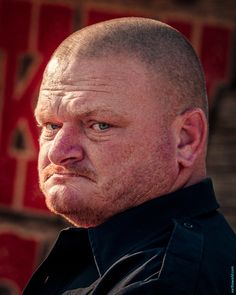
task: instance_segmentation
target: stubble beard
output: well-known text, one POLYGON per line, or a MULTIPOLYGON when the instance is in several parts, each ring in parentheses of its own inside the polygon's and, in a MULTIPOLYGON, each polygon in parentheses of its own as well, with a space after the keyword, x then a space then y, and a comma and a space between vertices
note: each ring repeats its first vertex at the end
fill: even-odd
POLYGON ((131 185, 126 186, 125 184, 118 179, 113 179, 108 182, 102 185, 101 186, 97 193, 95 193, 91 196, 86 196, 86 198, 78 198, 76 206, 71 206, 67 203, 68 204, 62 204, 59 200, 63 194, 63 189, 65 190, 64 194, 72 193, 70 194, 69 199, 73 198, 74 199, 73 203, 75 203, 77 196, 82 193, 80 191, 77 195, 76 188, 72 187, 68 187, 68 184, 64 184, 60 191, 60 196, 56 194, 52 197, 49 193, 44 184, 40 182, 40 186, 43 193, 45 197, 46 204, 50 211, 56 214, 61 216, 74 225, 78 227, 87 228, 96 226, 104 222, 108 219, 114 215, 123 211, 130 207, 131 207, 130 203, 135 204, 134 198, 138 196, 135 192, 135 187, 131 185))
MULTIPOLYGON (((112 176, 110 179, 96 183, 96 190, 91 194, 86 196, 77 191, 77 187, 74 187, 65 182, 62 188, 64 190, 65 196, 71 193, 69 197, 73 199, 72 206, 59 201, 59 196, 55 195, 53 198, 49 195, 48 190, 45 185, 46 174, 40 176, 40 186, 42 191, 46 198, 46 204, 51 211, 62 216, 77 227, 82 227, 86 228, 96 226, 104 222, 111 217, 129 208, 134 207, 143 203, 168 191, 167 186, 171 177, 171 171, 166 167, 161 167, 159 162, 168 161, 169 154, 166 152, 166 159, 163 159, 163 153, 161 153, 161 159, 159 151, 155 150, 149 157, 149 158, 137 165, 137 162, 130 165, 125 165, 119 168, 120 170, 116 177, 112 176)), ((86 171, 87 175, 91 178, 93 175, 86 171)), ((62 198, 63 191, 60 192, 62 198)), ((165 144, 162 148, 166 148, 165 144)))

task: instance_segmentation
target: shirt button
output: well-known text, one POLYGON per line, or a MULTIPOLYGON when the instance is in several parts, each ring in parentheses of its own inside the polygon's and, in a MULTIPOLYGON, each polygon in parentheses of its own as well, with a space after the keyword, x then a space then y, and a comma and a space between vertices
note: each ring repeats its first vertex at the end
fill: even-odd
POLYGON ((193 227, 193 224, 192 224, 188 222, 184 222, 183 224, 185 228, 190 229, 194 228, 193 227))
POLYGON ((45 285, 48 281, 49 280, 49 276, 47 276, 44 281, 44 283, 45 285))

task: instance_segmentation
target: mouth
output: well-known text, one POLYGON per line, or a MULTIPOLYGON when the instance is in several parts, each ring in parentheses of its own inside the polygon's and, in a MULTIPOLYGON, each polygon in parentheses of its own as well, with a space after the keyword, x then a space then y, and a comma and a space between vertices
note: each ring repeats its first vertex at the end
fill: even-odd
POLYGON ((82 176, 75 173, 57 173, 57 172, 52 175, 52 176, 67 177, 80 177, 82 176))
POLYGON ((70 172, 56 172, 48 176, 45 180, 45 182, 51 179, 55 181, 60 181, 58 182, 62 181, 63 182, 67 180, 68 179, 74 178, 83 179, 81 178, 88 180, 92 180, 89 177, 81 174, 70 172))
POLYGON ((52 165, 48 165, 50 166, 45 167, 42 172, 42 178, 44 182, 48 181, 49 179, 65 181, 71 179, 71 178, 86 179, 91 181, 96 182, 96 174, 92 171, 86 168, 80 167, 80 169, 76 168, 67 168, 59 166, 52 165))

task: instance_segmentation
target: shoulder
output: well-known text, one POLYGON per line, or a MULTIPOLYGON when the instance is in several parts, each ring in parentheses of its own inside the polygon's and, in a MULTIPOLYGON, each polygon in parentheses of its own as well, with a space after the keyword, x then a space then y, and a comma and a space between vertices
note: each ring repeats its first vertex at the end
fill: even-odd
POLYGON ((201 228, 202 233, 203 237, 203 247, 202 256, 199 273, 199 278, 197 287, 198 293, 196 293, 200 295, 205 286, 207 286, 216 292, 211 294, 229 294, 233 293, 232 286, 234 278, 234 270, 236 266, 236 236, 235 234, 225 219, 223 215, 218 212, 214 212, 210 214, 199 218, 198 217, 197 221, 201 228))
POLYGON ((146 289, 149 293, 154 287, 154 290, 165 290, 165 294, 194 294, 198 295, 211 294, 228 294, 232 293, 232 289, 234 277, 234 273, 236 266, 236 236, 223 216, 216 211, 193 218, 183 218, 174 220, 174 228, 167 247, 160 272, 157 279, 153 279, 143 282, 139 288, 146 289))
POLYGON ((202 233, 204 238, 204 255, 203 259, 213 259, 218 263, 227 261, 228 259, 232 261, 236 261, 236 235, 222 214, 217 211, 199 217, 195 219, 201 228, 202 233))
POLYGON ((173 276, 173 282, 177 283, 176 279, 184 285, 187 280, 185 287, 189 288, 189 294, 228 294, 232 293, 232 283, 236 261, 236 235, 230 227, 224 217, 218 211, 216 211, 193 218, 179 219, 175 221, 176 225, 169 243, 166 254, 166 260, 163 265, 163 270, 160 277, 163 277, 167 285, 169 274, 175 270, 178 274, 173 276), (175 260, 175 265, 172 264, 175 260))

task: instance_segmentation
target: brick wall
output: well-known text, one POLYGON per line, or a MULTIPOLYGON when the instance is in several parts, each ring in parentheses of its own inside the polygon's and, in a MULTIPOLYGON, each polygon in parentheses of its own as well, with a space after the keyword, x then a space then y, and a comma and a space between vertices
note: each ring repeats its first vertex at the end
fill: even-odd
POLYGON ((52 52, 63 39, 73 31, 89 24, 111 18, 123 16, 139 16, 150 17, 164 21, 177 28, 191 41, 202 61, 206 74, 211 113, 211 131, 208 159, 209 174, 213 177, 219 200, 222 205, 222 210, 236 230, 235 210, 236 206, 234 185, 235 177, 235 132, 236 126, 235 115, 235 88, 234 47, 233 39, 235 28, 236 7, 233 1, 170 0, 166 1, 143 0, 111 1, 43 0, 0 0, 0 160, 0 294, 19 294, 33 270, 45 256, 60 229, 67 226, 66 222, 48 212, 45 206, 43 197, 38 189, 36 168, 38 147, 37 141, 38 133, 35 126, 33 115, 33 111, 37 96, 43 70, 52 52))

